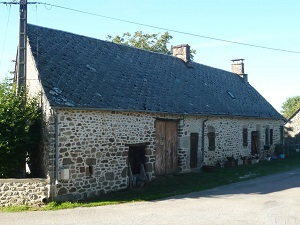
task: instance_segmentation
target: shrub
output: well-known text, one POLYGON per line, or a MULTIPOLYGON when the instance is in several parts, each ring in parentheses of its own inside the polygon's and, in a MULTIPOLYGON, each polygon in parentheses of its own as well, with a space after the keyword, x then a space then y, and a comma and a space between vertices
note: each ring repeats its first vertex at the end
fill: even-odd
POLYGON ((25 176, 25 171, 26 157, 31 154, 32 150, 31 146, 35 145, 37 140, 34 140, 37 131, 33 132, 32 126, 37 124, 40 118, 40 112, 37 98, 31 98, 25 93, 18 93, 16 87, 6 79, 4 82, 0 83, 0 178, 20 178, 25 176), (26 96, 26 102, 24 100, 26 96))

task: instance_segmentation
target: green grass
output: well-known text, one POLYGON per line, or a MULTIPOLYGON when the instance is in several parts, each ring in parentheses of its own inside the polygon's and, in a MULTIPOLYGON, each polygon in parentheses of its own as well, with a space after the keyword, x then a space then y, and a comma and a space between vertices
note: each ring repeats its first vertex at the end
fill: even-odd
POLYGON ((27 211, 38 210, 56 210, 79 207, 89 207, 132 202, 145 201, 153 200, 192 192, 199 191, 237 182, 277 173, 294 169, 300 168, 300 153, 292 152, 287 159, 280 159, 268 162, 263 160, 259 164, 241 166, 229 168, 219 168, 213 172, 202 172, 183 174, 175 174, 158 177, 144 186, 144 188, 129 189, 116 192, 90 200, 86 202, 74 202, 76 203, 67 202, 61 203, 51 202, 47 205, 43 207, 16 206, 12 207, 0 207, 0 211, 5 212, 27 211))

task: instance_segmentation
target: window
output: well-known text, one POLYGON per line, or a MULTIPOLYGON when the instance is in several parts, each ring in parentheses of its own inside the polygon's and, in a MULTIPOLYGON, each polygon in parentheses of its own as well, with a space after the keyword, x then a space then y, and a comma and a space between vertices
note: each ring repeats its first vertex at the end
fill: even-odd
POLYGON ((270 129, 270 145, 274 144, 273 143, 273 129, 270 129))
POLYGON ((209 144, 208 149, 211 151, 215 150, 215 132, 209 132, 208 134, 209 144))
POLYGON ((91 176, 93 175, 94 171, 93 166, 89 166, 88 169, 88 175, 91 176))
POLYGON ((248 146, 248 132, 247 128, 243 128, 243 146, 248 146))

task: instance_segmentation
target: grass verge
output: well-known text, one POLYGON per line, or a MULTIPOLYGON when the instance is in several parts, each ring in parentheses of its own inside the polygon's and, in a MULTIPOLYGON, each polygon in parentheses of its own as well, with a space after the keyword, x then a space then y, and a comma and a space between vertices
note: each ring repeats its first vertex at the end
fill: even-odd
POLYGON ((234 167, 230 168, 219 168, 213 172, 203 172, 183 174, 175 174, 158 177, 149 183, 144 188, 130 189, 124 190, 112 193, 84 202, 65 202, 63 203, 51 202, 45 206, 41 207, 20 206, 4 207, 0 207, 0 212, 13 212, 22 211, 45 210, 54 210, 67 209, 79 207, 90 207, 124 203, 133 202, 154 200, 192 192, 204 190, 228 184, 282 172, 295 169, 300 168, 300 154, 295 152, 290 153, 288 158, 267 162, 269 161, 262 161, 258 164, 234 167))

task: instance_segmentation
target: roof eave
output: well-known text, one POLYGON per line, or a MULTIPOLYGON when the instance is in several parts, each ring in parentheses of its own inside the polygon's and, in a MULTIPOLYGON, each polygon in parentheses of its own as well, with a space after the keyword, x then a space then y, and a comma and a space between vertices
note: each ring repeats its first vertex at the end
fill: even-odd
POLYGON ((133 110, 125 109, 105 108, 99 108, 81 107, 77 107, 57 106, 51 106, 52 109, 57 110, 76 110, 95 111, 107 111, 126 112, 144 113, 159 114, 167 114, 185 116, 193 116, 212 117, 228 117, 241 118, 245 118, 254 119, 252 118, 260 119, 264 119, 281 120, 285 121, 283 117, 282 118, 276 117, 269 117, 249 116, 238 115, 218 114, 197 114, 191 113, 193 114, 183 113, 165 112, 157 111, 133 110))

